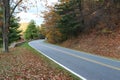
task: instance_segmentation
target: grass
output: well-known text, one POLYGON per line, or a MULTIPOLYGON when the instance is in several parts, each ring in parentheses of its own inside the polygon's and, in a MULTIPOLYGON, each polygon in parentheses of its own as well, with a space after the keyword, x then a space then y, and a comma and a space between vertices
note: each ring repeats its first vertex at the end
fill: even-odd
POLYGON ((25 80, 80 80, 80 79, 63 68, 58 65, 41 54, 29 46, 28 43, 24 43, 24 44, 18 47, 10 49, 10 52, 5 54, 1 52, 1 48, 0 51, 0 80, 22 80, 20 79, 25 80))

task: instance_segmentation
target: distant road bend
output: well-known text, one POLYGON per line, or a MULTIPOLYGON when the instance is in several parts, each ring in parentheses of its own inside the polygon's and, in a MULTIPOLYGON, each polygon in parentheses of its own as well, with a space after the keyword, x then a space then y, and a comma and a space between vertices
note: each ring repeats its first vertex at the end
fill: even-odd
POLYGON ((29 45, 44 55, 58 64, 74 74, 84 80, 120 80, 120 61, 114 60, 109 59, 98 56, 93 55, 78 51, 69 49, 67 48, 65 48, 58 46, 50 44, 44 42, 44 40, 37 40, 29 42, 29 45))

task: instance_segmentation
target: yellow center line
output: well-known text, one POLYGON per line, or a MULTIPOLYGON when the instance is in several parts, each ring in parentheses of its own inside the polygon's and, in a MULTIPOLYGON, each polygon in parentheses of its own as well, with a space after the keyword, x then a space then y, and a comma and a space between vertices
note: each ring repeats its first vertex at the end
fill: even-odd
POLYGON ((69 52, 63 51, 62 50, 51 47, 43 45, 41 45, 49 48, 50 48, 54 50, 56 50, 66 54, 71 56, 85 60, 89 62, 95 63, 101 65, 115 70, 119 70, 120 72, 120 68, 106 64, 101 62, 90 59, 76 55, 69 52))

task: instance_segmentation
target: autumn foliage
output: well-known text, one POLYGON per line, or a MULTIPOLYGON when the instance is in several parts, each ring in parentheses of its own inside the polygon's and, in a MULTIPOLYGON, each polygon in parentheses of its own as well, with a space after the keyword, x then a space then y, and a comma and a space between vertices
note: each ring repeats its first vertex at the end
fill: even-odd
POLYGON ((50 11, 45 11, 44 14, 44 20, 45 18, 44 24, 40 27, 45 27, 45 32, 46 38, 47 38, 49 42, 53 43, 57 43, 61 42, 61 37, 62 35, 57 27, 57 24, 56 24, 59 19, 61 18, 60 15, 57 14, 54 9, 50 7, 50 9, 49 7, 50 11))
POLYGON ((46 35, 47 39, 49 42, 56 43, 55 39, 58 39, 59 37, 59 42, 64 44, 61 45, 79 50, 85 51, 87 52, 94 53, 98 55, 107 56, 109 57, 120 58, 119 49, 119 45, 120 38, 119 40, 120 18, 120 0, 60 0, 59 4, 56 4, 53 8, 48 10, 47 16, 45 13, 44 18, 44 24, 43 24, 46 29, 46 35), (59 32, 60 33, 60 37, 57 33, 55 32, 59 32), (58 19, 55 18, 58 17, 58 19), (54 10, 54 14, 53 12, 54 10))

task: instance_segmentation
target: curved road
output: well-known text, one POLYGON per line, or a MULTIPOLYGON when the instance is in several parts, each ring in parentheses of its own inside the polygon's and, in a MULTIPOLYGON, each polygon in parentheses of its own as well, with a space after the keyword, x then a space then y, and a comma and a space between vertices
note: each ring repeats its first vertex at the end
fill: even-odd
POLYGON ((63 67, 71 72, 84 80, 120 80, 120 61, 113 60, 105 58, 102 57, 89 54, 87 54, 84 52, 82 52, 65 48, 58 46, 46 43, 45 44, 43 40, 37 40, 29 42, 29 45, 47 57, 63 67))

